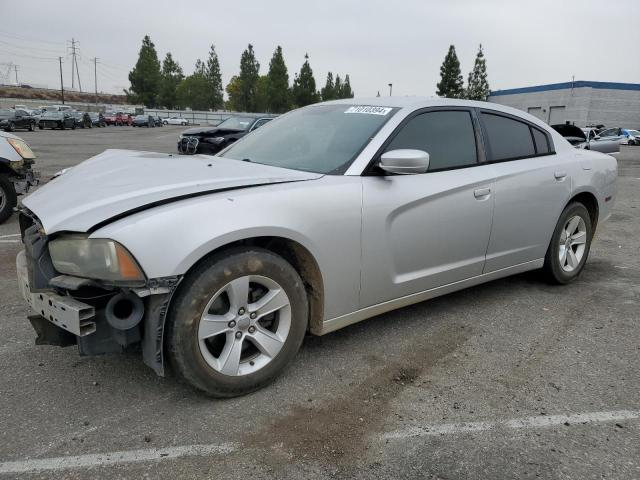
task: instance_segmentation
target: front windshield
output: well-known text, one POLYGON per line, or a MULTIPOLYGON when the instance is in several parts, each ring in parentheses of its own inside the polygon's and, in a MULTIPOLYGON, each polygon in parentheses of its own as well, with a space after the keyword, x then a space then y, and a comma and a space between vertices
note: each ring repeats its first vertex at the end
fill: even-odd
POLYGON ((640 131, 636 130, 628 130, 627 132, 631 135, 635 137, 636 136, 640 136, 640 131))
POLYGON ((149 118, 145 115, 139 115, 134 118, 137 120, 146 120, 149 118))
POLYGON ((222 157, 243 160, 279 167, 321 173, 339 174, 344 173, 350 164, 379 130, 395 113, 398 109, 387 107, 377 107, 337 104, 333 105, 316 105, 296 110, 269 122, 223 152, 222 157))
POLYGON ((231 117, 226 120, 222 122, 218 125, 218 128, 222 128, 236 130, 241 130, 243 131, 248 129, 253 122, 254 122, 255 118, 249 117, 231 117))
POLYGON ((63 116, 61 112, 51 111, 47 111, 43 116, 43 118, 60 118, 63 116))

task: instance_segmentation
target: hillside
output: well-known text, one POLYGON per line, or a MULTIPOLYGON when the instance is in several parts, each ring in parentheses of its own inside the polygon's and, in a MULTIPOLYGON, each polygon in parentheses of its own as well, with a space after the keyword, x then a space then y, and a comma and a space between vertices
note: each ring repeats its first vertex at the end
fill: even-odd
MULTIPOLYGON (((15 98, 29 100, 46 100, 61 101, 61 93, 59 90, 32 88, 9 86, 0 86, 0 98, 15 98)), ((70 102, 95 103, 95 95, 92 93, 85 93, 66 91, 64 93, 65 100, 70 102)), ((127 100, 125 95, 106 94, 98 94, 98 103, 103 104, 127 104, 127 100)))

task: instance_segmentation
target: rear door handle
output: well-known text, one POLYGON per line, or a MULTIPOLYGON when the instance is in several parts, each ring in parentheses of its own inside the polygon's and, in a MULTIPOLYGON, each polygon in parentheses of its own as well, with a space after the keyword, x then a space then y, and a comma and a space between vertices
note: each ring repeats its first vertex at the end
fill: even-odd
POLYGON ((491 194, 491 189, 489 188, 482 188, 474 190, 474 194, 475 198, 480 199, 482 199, 486 197, 491 194))
POLYGON ((553 173, 556 180, 562 180, 567 176, 567 172, 563 171, 557 171, 553 173))

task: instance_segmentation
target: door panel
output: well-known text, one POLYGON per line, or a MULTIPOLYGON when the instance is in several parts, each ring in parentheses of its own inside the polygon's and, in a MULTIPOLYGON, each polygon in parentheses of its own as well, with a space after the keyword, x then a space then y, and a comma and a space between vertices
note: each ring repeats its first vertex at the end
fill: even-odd
POLYGON ((482 274, 490 232, 493 207, 494 165, 480 165, 473 167, 415 175, 375 177, 363 177, 363 231, 361 308, 398 297, 422 291, 482 274))
POLYGON ((571 191, 571 171, 575 164, 573 154, 555 154, 494 164, 496 172, 493 224, 486 260, 485 273, 544 257, 553 231, 560 214, 569 199, 571 191))

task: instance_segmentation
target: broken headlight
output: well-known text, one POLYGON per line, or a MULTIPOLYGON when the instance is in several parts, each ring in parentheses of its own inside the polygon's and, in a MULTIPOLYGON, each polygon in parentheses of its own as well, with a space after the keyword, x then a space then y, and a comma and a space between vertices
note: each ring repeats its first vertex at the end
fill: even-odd
POLYGON ((49 243, 49 250, 54 267, 60 273, 81 277, 102 280, 108 282, 138 282, 145 281, 145 275, 131 254, 121 245, 113 240, 105 239, 93 239, 80 235, 69 235, 54 240, 49 243))

